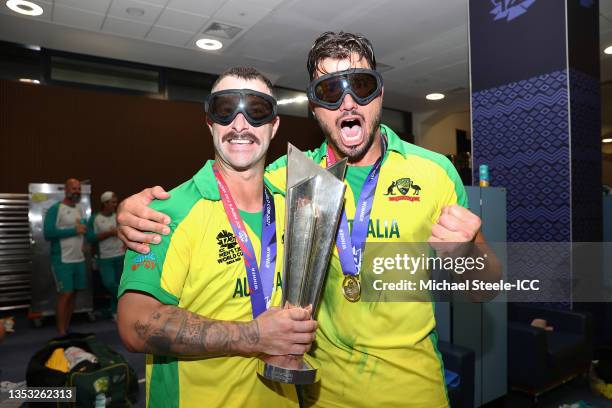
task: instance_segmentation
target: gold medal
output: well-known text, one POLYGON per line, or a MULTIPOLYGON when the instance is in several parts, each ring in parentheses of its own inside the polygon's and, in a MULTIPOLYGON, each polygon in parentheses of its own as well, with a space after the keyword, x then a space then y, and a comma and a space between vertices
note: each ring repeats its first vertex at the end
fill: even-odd
POLYGON ((359 279, 353 275, 345 275, 342 285, 343 292, 346 299, 351 302, 356 302, 360 300, 361 294, 361 288, 359 279))

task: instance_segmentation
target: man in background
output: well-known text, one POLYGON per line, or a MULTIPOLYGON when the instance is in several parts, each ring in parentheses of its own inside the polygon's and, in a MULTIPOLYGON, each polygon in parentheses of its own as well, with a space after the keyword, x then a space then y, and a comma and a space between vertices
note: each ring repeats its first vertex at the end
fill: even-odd
POLYGON ((85 221, 85 212, 79 203, 81 199, 81 184, 78 179, 71 178, 65 181, 65 198, 49 208, 44 219, 44 237, 51 243, 51 267, 55 279, 58 296, 56 306, 56 324, 59 335, 66 335, 74 309, 76 291, 85 289, 87 285, 85 258, 83 250, 84 239, 87 229, 85 221))
POLYGON ((92 216, 88 225, 88 232, 87 237, 90 242, 97 245, 98 263, 101 279, 103 284, 110 294, 110 304, 112 316, 116 321, 117 305, 117 293, 122 274, 125 251, 124 245, 117 237, 117 231, 116 210, 118 203, 118 199, 115 193, 111 191, 106 191, 101 196, 102 207, 101 211, 92 216))

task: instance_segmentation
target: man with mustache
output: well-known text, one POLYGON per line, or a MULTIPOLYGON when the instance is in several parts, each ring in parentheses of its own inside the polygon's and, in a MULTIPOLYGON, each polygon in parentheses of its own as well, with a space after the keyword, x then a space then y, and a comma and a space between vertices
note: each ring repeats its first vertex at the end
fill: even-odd
POLYGON ((279 126, 271 82, 253 68, 235 67, 221 74, 206 101, 206 121, 213 138, 215 160, 209 160, 195 176, 172 191, 170 200, 152 202, 151 207, 170 215, 169 233, 146 256, 128 250, 119 291, 118 326, 122 340, 130 351, 147 353, 147 406, 201 406, 212 407, 245 406, 294 407, 298 405, 295 387, 273 383, 258 377, 256 373, 257 358, 268 359, 276 355, 303 354, 309 350, 317 325, 311 318, 311 308, 279 308, 282 288, 279 259, 283 257, 280 242, 284 221, 283 197, 279 190, 264 181, 264 166, 267 149, 279 126))
MULTIPOLYGON (((309 106, 327 138, 320 148, 308 153, 315 162, 327 167, 343 157, 348 157, 345 213, 338 229, 351 245, 343 245, 339 239, 330 263, 317 320, 319 324, 316 347, 311 353, 320 363, 321 382, 305 389, 305 404, 326 407, 348 406, 359 407, 381 406, 398 407, 448 407, 442 362, 437 347, 433 306, 431 302, 378 303, 361 301, 360 274, 362 254, 366 242, 393 243, 428 242, 437 249, 450 254, 461 247, 460 243, 485 242, 480 230, 481 220, 468 210, 466 192, 453 165, 443 156, 403 141, 388 127, 380 123, 384 90, 381 75, 377 72, 373 47, 368 39, 359 34, 326 32, 316 39, 309 53, 307 66, 311 81, 308 90, 309 106), (407 188, 395 195, 386 195, 389 186, 397 185, 399 179, 410 179, 419 189, 407 188)), ((125 201, 119 214, 120 232, 128 245, 146 252, 148 243, 155 243, 155 235, 144 235, 136 229, 162 233, 167 216, 145 207, 153 197, 165 197, 163 190, 158 187, 145 190, 125 201)), ((283 157, 267 168, 266 180, 284 190, 287 159, 283 157)), ((499 273, 498 261, 490 256, 487 267, 493 276, 499 273)))
POLYGON ((84 239, 87 229, 85 222, 85 212, 79 203, 81 199, 81 184, 79 180, 71 178, 65 181, 65 196, 63 200, 50 207, 45 216, 43 233, 46 240, 50 241, 51 245, 50 255, 52 272, 55 278, 56 288, 58 294, 56 306, 56 325, 59 335, 65 335, 68 329, 73 312, 76 294, 77 290, 85 289, 87 284, 85 261, 83 250, 84 239))

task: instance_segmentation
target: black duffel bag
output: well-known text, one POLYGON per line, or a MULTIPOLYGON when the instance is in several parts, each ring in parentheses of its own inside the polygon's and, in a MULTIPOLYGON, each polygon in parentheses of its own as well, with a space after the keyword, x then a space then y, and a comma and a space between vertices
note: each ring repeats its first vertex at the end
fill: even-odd
POLYGON ((26 374, 26 382, 29 387, 76 387, 76 403, 57 404, 61 406, 94 407, 97 394, 103 394, 106 407, 128 407, 137 402, 139 394, 138 389, 138 380, 133 369, 122 355, 98 340, 94 334, 71 333, 65 336, 50 340, 45 347, 34 354, 29 363, 26 374), (55 349, 60 348, 66 349, 73 346, 80 348, 96 356, 98 363, 79 364, 67 373, 48 368, 45 364, 55 349))

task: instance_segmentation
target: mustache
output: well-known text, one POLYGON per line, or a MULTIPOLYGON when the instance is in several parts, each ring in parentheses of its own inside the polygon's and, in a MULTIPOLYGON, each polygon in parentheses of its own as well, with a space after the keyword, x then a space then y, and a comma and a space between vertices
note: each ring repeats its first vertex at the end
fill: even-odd
POLYGON ((247 140, 252 142, 256 144, 260 144, 260 142, 258 138, 251 132, 247 131, 240 133, 233 131, 231 131, 222 137, 222 142, 228 142, 233 139, 243 140, 247 140))

